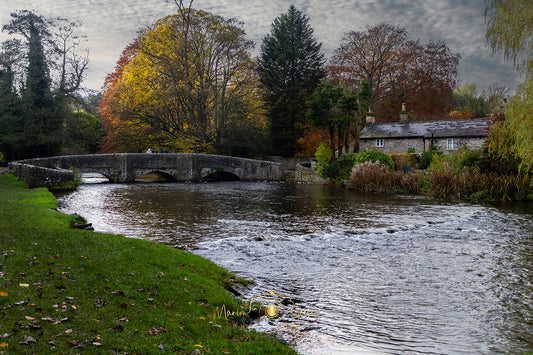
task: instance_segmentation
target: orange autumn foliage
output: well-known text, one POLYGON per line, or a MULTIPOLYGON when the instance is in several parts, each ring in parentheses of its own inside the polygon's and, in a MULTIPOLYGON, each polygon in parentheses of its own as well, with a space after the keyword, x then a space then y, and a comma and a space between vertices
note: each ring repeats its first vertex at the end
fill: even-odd
POLYGON ((297 140, 297 143, 301 146, 302 150, 295 156, 302 157, 314 157, 317 149, 320 144, 329 140, 329 134, 327 129, 319 129, 307 126, 304 133, 304 136, 297 140))

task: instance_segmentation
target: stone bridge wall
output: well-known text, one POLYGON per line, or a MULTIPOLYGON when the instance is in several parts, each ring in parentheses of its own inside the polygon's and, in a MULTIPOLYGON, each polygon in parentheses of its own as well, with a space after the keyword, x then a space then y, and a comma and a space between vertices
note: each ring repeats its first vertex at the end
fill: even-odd
POLYGON ((277 181, 282 179, 282 165, 274 162, 215 155, 195 154, 149 154, 145 153, 131 154, 122 153, 120 154, 107 154, 64 156, 30 159, 9 164, 19 179, 27 182, 31 187, 40 186, 50 186, 55 180, 70 181, 74 179, 73 171, 64 169, 73 169, 81 173, 94 172, 102 174, 115 183, 133 182, 137 178, 148 173, 159 173, 178 181, 200 181, 213 174, 222 173, 231 174, 244 181, 277 181))

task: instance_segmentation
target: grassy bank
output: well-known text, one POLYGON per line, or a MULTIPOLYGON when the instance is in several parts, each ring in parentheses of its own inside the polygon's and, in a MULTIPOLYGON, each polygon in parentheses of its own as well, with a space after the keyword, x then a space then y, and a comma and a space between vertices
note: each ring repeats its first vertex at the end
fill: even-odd
POLYGON ((240 301, 232 297, 222 286, 226 283, 231 283, 234 276, 207 260, 183 251, 146 241, 68 228, 74 218, 55 211, 56 201, 46 189, 29 189, 10 175, 0 176, 0 353, 24 354, 73 353, 134 353, 145 354, 194 353, 241 354, 292 353, 291 349, 266 335, 241 329, 235 321, 213 318, 217 307, 237 311, 244 307, 240 301))

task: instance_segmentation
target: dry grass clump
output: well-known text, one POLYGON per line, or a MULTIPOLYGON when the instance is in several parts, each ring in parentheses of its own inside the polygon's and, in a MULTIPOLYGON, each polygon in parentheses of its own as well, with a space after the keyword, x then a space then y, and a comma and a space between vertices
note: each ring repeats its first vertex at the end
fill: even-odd
POLYGON ((531 178, 527 176, 499 175, 495 173, 482 173, 477 170, 466 169, 454 174, 452 167, 448 163, 444 163, 439 168, 431 170, 425 174, 428 184, 427 194, 434 197, 472 199, 477 200, 516 201, 532 199, 533 190, 533 182, 531 178))
POLYGON ((471 200, 509 201, 518 201, 533 200, 533 179, 529 176, 500 175, 496 173, 483 173, 478 170, 465 169, 459 172, 454 172, 450 164, 446 162, 441 163, 424 173, 392 171, 376 162, 369 161, 356 165, 353 169, 349 180, 346 185, 348 189, 362 192, 385 193, 395 193, 399 192, 415 194, 423 194, 440 198, 453 198, 471 200))
POLYGON ((381 165, 379 161, 374 162, 368 161, 354 166, 349 180, 347 184, 347 188, 361 192, 388 193, 397 192, 419 193, 420 177, 418 174, 412 172, 406 173, 399 171, 393 171, 386 167, 381 165))

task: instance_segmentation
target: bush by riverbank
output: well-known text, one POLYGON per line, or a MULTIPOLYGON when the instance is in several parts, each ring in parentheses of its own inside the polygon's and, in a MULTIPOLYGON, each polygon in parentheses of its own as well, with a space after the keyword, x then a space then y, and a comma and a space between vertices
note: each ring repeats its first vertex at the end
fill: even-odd
POLYGON ((378 162, 374 163, 370 161, 356 165, 352 170, 352 174, 345 186, 349 189, 361 192, 422 194, 439 198, 451 198, 482 201, 533 201, 533 180, 528 176, 501 175, 494 173, 484 173, 476 170, 464 169, 458 172, 454 172, 451 166, 445 162, 437 164, 427 171, 411 172, 392 171, 378 162))
POLYGON ((234 281, 234 276, 211 262, 198 256, 162 245, 141 240, 68 228, 73 222, 73 217, 56 212, 56 199, 44 188, 30 190, 10 175, 3 175, 0 181, 0 353, 119 353, 163 354, 170 353, 266 354, 295 353, 293 350, 267 335, 241 329, 238 322, 215 317, 216 311, 224 306, 231 311, 241 311, 244 306, 241 301, 232 297, 222 286, 234 281))

